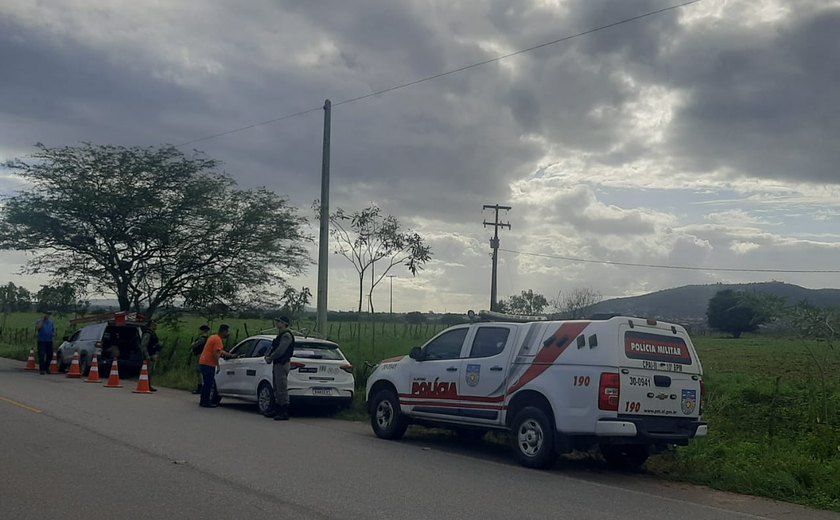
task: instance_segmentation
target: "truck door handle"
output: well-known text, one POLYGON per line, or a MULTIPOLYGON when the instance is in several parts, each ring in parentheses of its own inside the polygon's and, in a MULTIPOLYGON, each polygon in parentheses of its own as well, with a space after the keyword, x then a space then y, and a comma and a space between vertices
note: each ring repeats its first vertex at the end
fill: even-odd
POLYGON ((503 367, 499 366, 494 366, 489 369, 492 371, 499 371, 503 370, 503 367))
POLYGON ((445 369, 447 370, 445 371, 452 372, 457 371, 457 368, 455 367, 449 367, 445 369))

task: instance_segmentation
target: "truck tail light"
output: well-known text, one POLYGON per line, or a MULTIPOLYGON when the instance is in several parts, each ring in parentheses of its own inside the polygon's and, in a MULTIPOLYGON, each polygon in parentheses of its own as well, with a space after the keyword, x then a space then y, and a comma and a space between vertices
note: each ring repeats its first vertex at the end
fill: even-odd
POLYGON ((339 368, 344 371, 350 374, 354 373, 353 372, 353 366, 349 364, 345 364, 347 365, 343 365, 339 368))
POLYGON ((700 397, 699 410, 698 412, 701 416, 702 414, 705 403, 705 384, 703 380, 701 378, 700 383, 700 397))
POLYGON ((598 405, 600 410, 609 411, 618 411, 619 398, 620 392, 620 377, 618 373, 602 373, 600 377, 599 388, 599 401, 598 405))
POLYGON ((295 370, 300 368, 305 367, 305 364, 304 363, 296 362, 292 361, 294 362, 290 362, 290 370, 295 370))

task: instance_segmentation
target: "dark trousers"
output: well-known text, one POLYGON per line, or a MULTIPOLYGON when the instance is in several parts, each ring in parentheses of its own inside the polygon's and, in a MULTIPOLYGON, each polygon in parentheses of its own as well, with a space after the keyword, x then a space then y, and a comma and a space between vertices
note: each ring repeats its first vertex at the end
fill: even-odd
POLYGON ((210 405, 210 396, 215 384, 215 374, 216 368, 208 365, 200 365, 200 368, 203 382, 201 391, 200 404, 205 405, 210 405))
POLYGON ((53 341, 38 341, 38 352, 39 370, 42 372, 49 371, 49 366, 52 358, 53 352, 53 341))

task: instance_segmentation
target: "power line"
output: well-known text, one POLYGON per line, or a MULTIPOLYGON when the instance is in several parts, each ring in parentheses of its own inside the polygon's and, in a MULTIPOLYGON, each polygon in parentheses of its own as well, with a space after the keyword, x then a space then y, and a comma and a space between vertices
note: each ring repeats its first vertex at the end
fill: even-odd
MULTIPOLYGON (((560 38, 515 51, 444 72, 405 83, 379 90, 374 92, 333 103, 333 107, 352 103, 444 77, 539 49, 565 42, 597 32, 635 21, 685 7, 703 0, 691 0, 686 2, 651 11, 571 35, 560 38)), ((323 106, 318 106, 264 121, 255 123, 181 143, 175 146, 184 146, 236 133, 253 128, 270 124, 321 110, 323 106)))
POLYGON ((747 272, 770 273, 840 273, 840 270, 805 270, 783 269, 762 269, 728 268, 702 267, 692 266, 681 266, 658 264, 635 263, 577 258, 564 256, 525 252, 500 248, 499 250, 502 251, 521 255, 548 258, 580 263, 592 263, 622 266, 650 268, 682 270, 726 272, 747 272))

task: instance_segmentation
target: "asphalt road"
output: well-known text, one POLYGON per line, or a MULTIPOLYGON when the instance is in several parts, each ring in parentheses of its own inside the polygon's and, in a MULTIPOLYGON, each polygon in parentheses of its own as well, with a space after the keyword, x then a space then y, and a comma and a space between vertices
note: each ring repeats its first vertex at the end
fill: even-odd
POLYGON ((194 395, 165 388, 153 395, 132 394, 136 382, 124 382, 125 389, 108 389, 59 376, 43 376, 22 370, 23 363, 0 358, 0 518, 7 520, 40 518, 121 519, 181 518, 364 519, 497 519, 559 518, 608 520, 613 519, 840 519, 839 515, 762 499, 718 492, 699 487, 662 482, 644 475, 613 473, 595 464, 566 463, 549 472, 530 470, 512 463, 505 447, 486 443, 463 446, 450 437, 411 433, 401 442, 377 440, 367 424, 310 416, 284 423, 264 419, 248 404, 228 404, 216 409, 200 409, 194 395))

